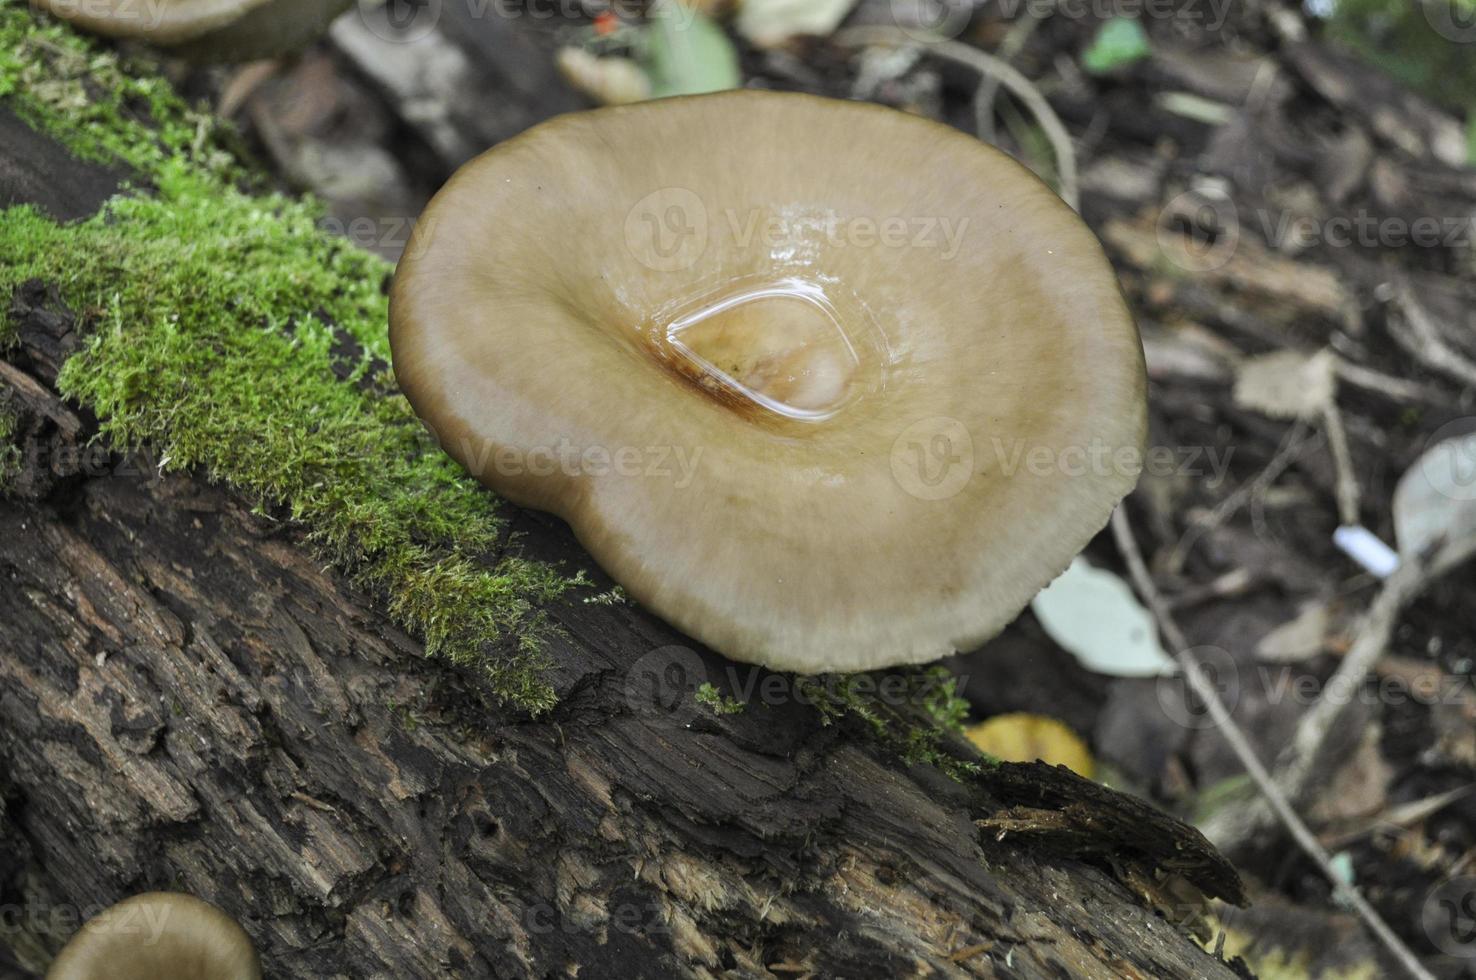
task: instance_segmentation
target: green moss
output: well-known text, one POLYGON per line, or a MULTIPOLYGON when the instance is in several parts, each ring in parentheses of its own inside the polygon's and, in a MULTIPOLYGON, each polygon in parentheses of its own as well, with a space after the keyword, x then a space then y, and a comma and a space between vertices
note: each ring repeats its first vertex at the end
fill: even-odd
POLYGON ((20 470, 22 459, 21 449, 15 442, 17 431, 17 419, 12 410, 0 403, 0 495, 5 493, 20 470))
POLYGON ((244 182, 251 179, 233 149, 238 144, 232 129, 180 99, 168 81, 159 75, 156 67, 122 58, 114 51, 80 37, 67 26, 30 9, 25 0, 0 0, 0 96, 18 115, 39 130, 56 135, 80 158, 107 163, 121 162, 148 176, 167 162, 182 157, 206 174, 224 181, 244 182))
POLYGON ((149 194, 117 197, 90 220, 62 226, 29 207, 0 211, 0 296, 33 278, 53 283, 91 329, 85 347, 65 363, 58 387, 99 415, 102 437, 119 449, 147 443, 161 451, 167 469, 198 468, 278 515, 300 522, 322 554, 386 600, 392 616, 425 641, 428 652, 485 669, 498 696, 529 711, 546 710, 554 701, 539 640, 548 628, 537 608, 573 584, 550 567, 509 555, 498 502, 433 445, 387 374, 387 264, 319 230, 317 206, 289 198, 245 194, 214 122, 182 105, 162 82, 124 73, 114 56, 55 26, 34 29, 31 12, 13 0, 0 0, 0 89, 8 106, 84 155, 124 160, 153 185, 149 194))
POLYGON ((957 695, 956 680, 944 666, 935 666, 881 674, 877 672, 795 679, 807 699, 816 705, 827 725, 847 718, 857 722, 874 740, 912 765, 922 764, 934 766, 956 781, 964 782, 980 773, 983 763, 960 759, 943 745, 947 737, 961 735, 969 704, 957 695), (884 697, 877 695, 890 679, 901 679, 904 689, 884 697))
POLYGON ((745 710, 746 704, 741 700, 722 695, 711 682, 704 682, 695 693, 695 698, 698 703, 708 706, 717 715, 729 715, 741 713, 745 710))
POLYGON ((1476 0, 1433 0, 1429 9, 1405 0, 1336 0, 1327 32, 1348 48, 1438 104, 1476 119, 1476 58, 1465 35, 1476 16, 1476 0), (1435 28, 1448 20, 1447 35, 1435 28))

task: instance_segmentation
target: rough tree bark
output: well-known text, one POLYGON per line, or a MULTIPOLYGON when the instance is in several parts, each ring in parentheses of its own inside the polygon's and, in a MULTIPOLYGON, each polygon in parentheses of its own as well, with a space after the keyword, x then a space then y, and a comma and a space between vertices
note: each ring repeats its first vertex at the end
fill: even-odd
MULTIPOLYGON (((56 371, 82 328, 45 282, 5 298, 21 336, 0 378, 21 423, 26 468, 0 509, 0 949, 0 975, 31 976, 83 915, 134 892, 158 887, 198 893, 237 917, 261 946, 270 977, 430 977, 901 976, 1233 978, 1238 972, 1198 949, 1181 927, 1206 895, 1240 900, 1239 879, 1196 832, 1141 803, 1048 767, 1004 765, 965 785, 899 762, 845 725, 825 727, 814 710, 793 699, 765 711, 718 717, 685 699, 651 699, 631 665, 685 639, 638 609, 565 602, 548 611, 567 634, 553 645, 561 705, 537 720, 498 709, 473 675, 429 658, 363 596, 314 561, 293 527, 258 516, 230 492, 196 477, 160 477, 148 462, 82 451, 96 423, 52 392, 56 371)), ((118 174, 72 158, 8 115, 0 118, 0 201, 31 201, 64 218, 88 214, 114 189, 118 174)), ((529 513, 519 518, 533 556, 591 565, 560 523, 529 513)), ((716 679, 733 666, 703 650, 703 670, 716 679)))

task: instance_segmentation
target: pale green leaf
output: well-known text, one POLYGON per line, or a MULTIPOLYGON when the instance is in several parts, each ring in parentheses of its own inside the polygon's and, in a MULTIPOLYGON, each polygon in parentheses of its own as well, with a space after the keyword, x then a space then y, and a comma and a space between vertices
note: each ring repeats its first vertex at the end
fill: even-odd
POLYGON ((1109 20, 1102 25, 1088 50, 1083 54, 1082 63, 1086 70, 1095 74, 1104 74, 1142 59, 1150 54, 1150 43, 1145 31, 1136 19, 1120 16, 1109 20))
POLYGON ((741 80, 736 53, 725 32, 711 19, 692 9, 674 2, 663 2, 652 12, 652 23, 645 46, 646 67, 651 77, 653 97, 706 93, 739 87, 741 80))
POLYGON ((1096 568, 1079 556, 1068 569, 1033 599, 1032 610, 1050 636, 1091 671, 1121 677, 1145 677, 1169 675, 1176 671, 1175 661, 1161 648, 1153 616, 1138 602, 1127 584, 1110 572, 1096 568))

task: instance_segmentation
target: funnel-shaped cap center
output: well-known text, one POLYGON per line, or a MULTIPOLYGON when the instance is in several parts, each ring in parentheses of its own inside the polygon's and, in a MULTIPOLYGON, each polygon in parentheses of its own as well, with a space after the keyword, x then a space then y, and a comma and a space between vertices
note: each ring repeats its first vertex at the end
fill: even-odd
POLYGON ((672 364, 720 399, 737 399, 790 418, 816 420, 834 415, 854 396, 862 380, 866 345, 853 342, 838 312, 819 286, 795 278, 769 285, 743 288, 708 298, 683 313, 666 329, 666 341, 677 355, 672 364))

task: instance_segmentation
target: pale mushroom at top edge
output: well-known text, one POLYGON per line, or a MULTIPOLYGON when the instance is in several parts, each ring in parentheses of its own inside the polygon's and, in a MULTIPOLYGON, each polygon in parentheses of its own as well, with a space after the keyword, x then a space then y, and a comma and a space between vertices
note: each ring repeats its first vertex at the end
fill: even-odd
POLYGON ((131 0, 32 0, 33 5, 83 30, 113 38, 136 40, 159 46, 188 59, 203 62, 235 62, 274 57, 300 49, 322 34, 335 17, 352 7, 355 0, 156 0, 150 4, 131 0))

